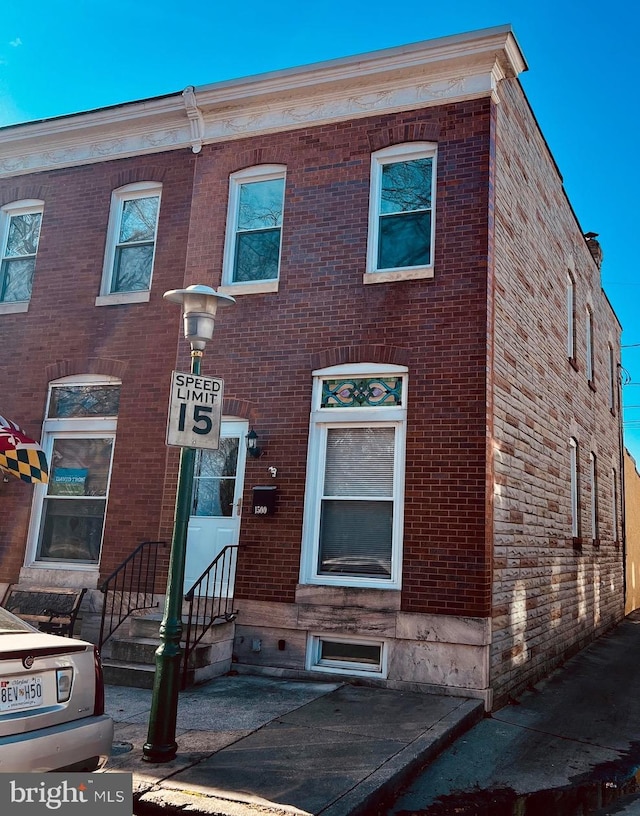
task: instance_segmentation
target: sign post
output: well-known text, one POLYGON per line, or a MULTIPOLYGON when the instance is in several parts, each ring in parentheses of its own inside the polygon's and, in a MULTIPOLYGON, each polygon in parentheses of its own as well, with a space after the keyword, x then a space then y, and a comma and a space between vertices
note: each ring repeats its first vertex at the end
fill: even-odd
POLYGON ((150 762, 168 762, 175 758, 177 750, 176 733, 180 671, 182 663, 182 613, 187 533, 192 496, 196 448, 219 448, 223 380, 201 377, 201 360, 207 342, 213 338, 214 322, 218 307, 236 303, 233 298, 204 285, 194 284, 186 288, 166 291, 163 298, 181 305, 183 310, 184 335, 191 347, 191 369, 189 374, 173 372, 167 434, 167 444, 181 447, 172 541, 169 559, 164 610, 159 632, 161 642, 156 652, 156 662, 147 740, 143 747, 143 760, 150 762))
POLYGON ((219 446, 223 396, 223 379, 173 371, 167 427, 166 444, 172 446, 217 450, 219 446))

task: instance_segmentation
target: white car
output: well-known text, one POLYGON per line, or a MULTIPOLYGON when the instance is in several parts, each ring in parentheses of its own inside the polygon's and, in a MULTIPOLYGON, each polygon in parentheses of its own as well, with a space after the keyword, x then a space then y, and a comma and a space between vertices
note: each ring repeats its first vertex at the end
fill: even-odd
POLYGON ((105 764, 110 754, 113 737, 113 720, 104 713, 104 686, 99 653, 94 645, 81 640, 42 633, 0 606, 0 772, 94 771, 105 764))

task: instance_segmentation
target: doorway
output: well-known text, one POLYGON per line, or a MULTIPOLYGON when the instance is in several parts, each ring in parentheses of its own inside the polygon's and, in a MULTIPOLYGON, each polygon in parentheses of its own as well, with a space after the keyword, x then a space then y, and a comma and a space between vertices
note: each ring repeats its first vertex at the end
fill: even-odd
MULTIPOLYGON (((220 445, 218 450, 196 450, 192 504, 187 537, 184 592, 188 591, 225 546, 237 544, 239 539, 246 454, 246 438, 248 427, 247 422, 223 420, 221 424, 220 445)), ((229 592, 232 593, 236 559, 234 551, 229 592)), ((219 588, 211 586, 211 591, 218 595, 219 588)))

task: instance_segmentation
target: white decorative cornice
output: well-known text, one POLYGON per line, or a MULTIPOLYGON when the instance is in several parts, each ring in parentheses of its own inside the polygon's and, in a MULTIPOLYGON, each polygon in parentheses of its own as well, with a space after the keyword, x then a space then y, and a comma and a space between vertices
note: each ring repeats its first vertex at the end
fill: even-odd
POLYGON ((196 154, 204 144, 379 114, 496 95, 496 88, 502 79, 516 77, 528 67, 509 26, 503 26, 394 48, 195 88, 190 86, 181 93, 48 120, 0 129, 0 178, 144 154, 189 148, 196 154))

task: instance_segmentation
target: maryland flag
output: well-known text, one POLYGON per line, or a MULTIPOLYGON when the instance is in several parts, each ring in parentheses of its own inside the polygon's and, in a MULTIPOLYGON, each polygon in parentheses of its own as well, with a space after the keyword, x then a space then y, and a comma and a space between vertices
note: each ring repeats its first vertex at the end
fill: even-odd
POLYGON ((48 483, 48 467, 45 455, 39 444, 27 436, 21 428, 11 421, 0 416, 0 470, 11 474, 28 483, 48 483))

